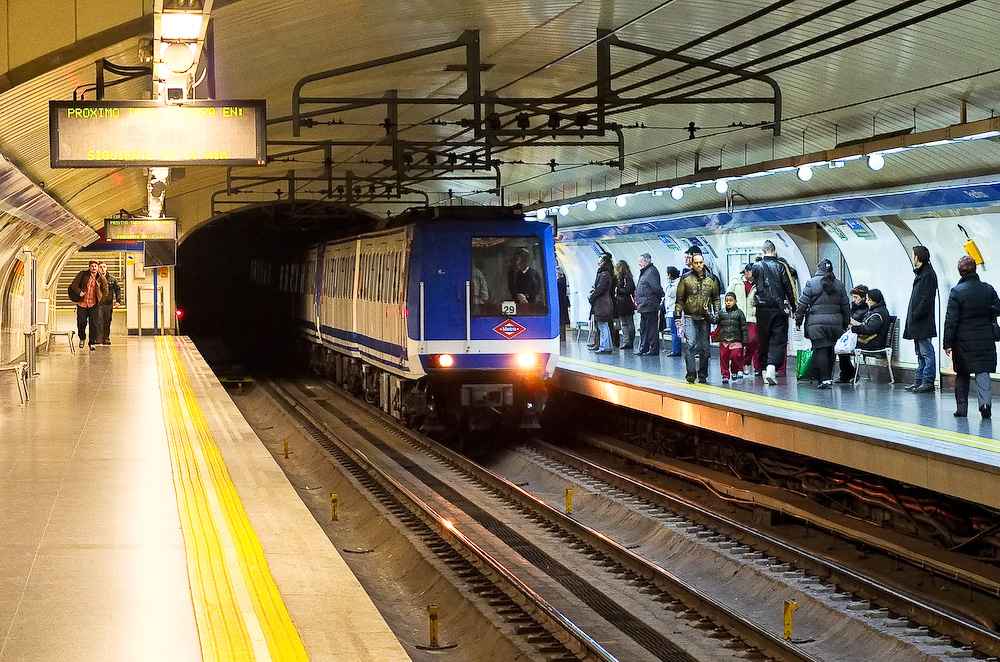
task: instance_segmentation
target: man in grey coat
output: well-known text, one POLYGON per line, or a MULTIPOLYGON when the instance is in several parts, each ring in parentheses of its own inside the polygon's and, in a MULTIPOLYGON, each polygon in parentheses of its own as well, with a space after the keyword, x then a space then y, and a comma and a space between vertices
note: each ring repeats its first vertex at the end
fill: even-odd
POLYGON ((664 294, 657 268, 652 264, 650 254, 646 253, 639 256, 638 262, 640 270, 635 293, 638 314, 640 314, 639 347, 636 353, 641 356, 658 355, 660 350, 658 316, 664 294))

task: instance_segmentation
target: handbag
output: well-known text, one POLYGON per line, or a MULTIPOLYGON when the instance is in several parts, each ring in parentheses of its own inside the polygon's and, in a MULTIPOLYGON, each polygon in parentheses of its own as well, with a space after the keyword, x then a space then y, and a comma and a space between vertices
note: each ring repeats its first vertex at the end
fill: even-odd
POLYGON ((797 378, 802 379, 807 376, 813 353, 813 349, 807 349, 803 350, 797 350, 796 357, 797 361, 796 370, 797 378))
POLYGON ((855 351, 858 339, 858 334, 848 330, 836 341, 834 348, 835 354, 842 355, 847 355, 851 354, 855 351))

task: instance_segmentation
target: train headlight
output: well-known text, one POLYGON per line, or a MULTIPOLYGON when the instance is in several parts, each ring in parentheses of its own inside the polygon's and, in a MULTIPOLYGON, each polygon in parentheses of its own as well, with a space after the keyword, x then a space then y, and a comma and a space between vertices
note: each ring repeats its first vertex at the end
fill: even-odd
POLYGON ((531 369, 539 366, 540 362, 540 356, 535 353, 519 353, 516 358, 516 362, 519 367, 523 369, 531 369))
POLYGON ((454 359, 452 355, 448 354, 442 354, 437 356, 437 366, 444 368, 450 368, 454 363, 454 359))

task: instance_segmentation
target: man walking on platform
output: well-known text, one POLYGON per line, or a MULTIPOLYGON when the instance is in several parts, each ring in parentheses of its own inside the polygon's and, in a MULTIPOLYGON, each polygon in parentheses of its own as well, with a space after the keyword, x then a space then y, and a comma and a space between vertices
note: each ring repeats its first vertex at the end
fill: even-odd
POLYGON ((794 290, 785 265, 777 258, 775 244, 767 239, 763 246, 763 259, 752 266, 752 277, 757 289, 756 302, 757 327, 759 343, 759 363, 765 366, 764 377, 767 384, 773 385, 777 383, 776 372, 785 362, 787 353, 788 321, 790 311, 794 311, 797 304, 794 290))
POLYGON ((682 277, 678 286, 674 315, 676 331, 680 332, 683 328, 684 355, 686 367, 686 379, 691 384, 697 378, 700 383, 707 383, 709 358, 710 326, 718 317, 721 307, 720 294, 717 280, 706 271, 703 257, 700 253, 694 255, 691 262, 692 272, 686 276, 682 277), (698 357, 698 366, 694 365, 698 357))
POLYGON ((88 322, 90 331, 89 348, 94 351, 96 344, 102 342, 101 334, 100 301, 109 296, 108 283, 105 277, 99 273, 97 260, 90 260, 88 269, 78 273, 69 287, 71 299, 77 302, 77 319, 80 348, 82 348, 87 338, 87 332, 88 322))
POLYGON ((930 262, 929 250, 923 246, 913 246, 912 254, 913 271, 915 275, 902 338, 912 339, 917 357, 917 367, 914 380, 905 390, 920 393, 933 391, 936 378, 936 358, 932 339, 936 337, 935 307, 938 285, 936 274, 930 262))

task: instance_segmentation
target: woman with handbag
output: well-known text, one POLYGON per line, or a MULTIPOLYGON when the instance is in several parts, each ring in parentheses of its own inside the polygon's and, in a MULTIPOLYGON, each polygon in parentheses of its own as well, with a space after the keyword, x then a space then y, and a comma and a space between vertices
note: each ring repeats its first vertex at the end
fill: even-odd
POLYGON ((614 267, 615 283, 615 310, 618 317, 622 334, 621 343, 618 349, 633 349, 635 337, 635 327, 634 318, 636 307, 634 295, 636 288, 633 276, 627 263, 623 260, 619 260, 614 267))
MULTIPOLYGON (((850 291, 851 299, 851 319, 859 323, 863 322, 868 313, 869 308, 867 302, 868 287, 860 283, 850 291)), ((853 379, 856 373, 856 368, 853 364, 852 359, 852 353, 842 353, 838 355, 840 367, 839 378, 833 383, 840 384, 850 383, 853 379)))
POLYGON ((797 331, 801 329, 805 320, 805 336, 811 341, 813 353, 812 358, 817 373, 820 380, 819 389, 831 389, 833 384, 832 378, 834 345, 850 323, 850 304, 844 283, 834 276, 832 263, 826 259, 819 261, 815 275, 806 284, 799 299, 795 318, 797 331))

